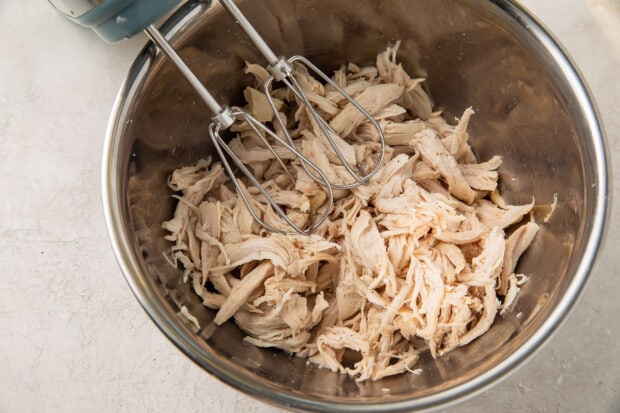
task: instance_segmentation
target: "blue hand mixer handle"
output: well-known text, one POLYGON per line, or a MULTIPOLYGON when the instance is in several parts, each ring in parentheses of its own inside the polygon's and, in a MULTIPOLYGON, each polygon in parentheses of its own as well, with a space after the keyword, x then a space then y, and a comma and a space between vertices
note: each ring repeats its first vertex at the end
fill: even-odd
POLYGON ((133 36, 141 31, 173 9, 184 0, 105 0, 101 1, 93 0, 49 0, 59 11, 78 24, 88 27, 95 31, 100 37, 109 42, 116 42, 133 36))

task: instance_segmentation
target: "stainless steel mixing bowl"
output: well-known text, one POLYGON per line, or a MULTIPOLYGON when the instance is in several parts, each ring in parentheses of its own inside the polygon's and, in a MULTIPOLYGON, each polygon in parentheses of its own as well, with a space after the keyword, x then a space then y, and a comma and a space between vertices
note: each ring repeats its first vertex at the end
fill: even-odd
MULTIPOLYGON (((513 311, 498 319, 488 334, 436 361, 425 353, 419 364, 422 375, 404 374, 374 382, 357 383, 348 377, 317 368, 279 351, 257 348, 242 342, 243 333, 231 322, 217 329, 212 328, 213 313, 205 308, 162 256, 170 247, 159 224, 170 217, 175 205, 165 181, 173 168, 189 165, 212 152, 207 134, 210 114, 177 71, 149 46, 138 56, 116 101, 109 126, 103 163, 103 196, 109 234, 119 262, 133 292, 156 324, 181 350, 204 369, 233 386, 256 397, 293 408, 330 411, 408 410, 438 406, 473 394, 497 381, 533 354, 554 331, 575 302, 592 267, 602 237, 608 202, 608 172, 600 120, 582 79, 560 47, 532 16, 514 3, 506 0, 289 0, 240 1, 240 7, 277 52, 284 55, 303 54, 328 71, 346 62, 370 63, 390 42, 403 41, 398 57, 409 71, 428 78, 427 86, 438 108, 443 108, 449 120, 471 105, 477 112, 471 124, 472 145, 482 160, 499 153, 504 157, 501 188, 508 202, 527 203, 535 195, 539 222, 546 215, 556 193, 558 198, 557 208, 519 264, 518 270, 530 276, 513 311), (198 318, 203 329, 195 333, 177 314, 182 303, 198 318)), ((244 61, 262 62, 260 56, 219 5, 197 2, 184 6, 161 29, 222 103, 239 103, 242 89, 251 80, 243 74, 244 61)))

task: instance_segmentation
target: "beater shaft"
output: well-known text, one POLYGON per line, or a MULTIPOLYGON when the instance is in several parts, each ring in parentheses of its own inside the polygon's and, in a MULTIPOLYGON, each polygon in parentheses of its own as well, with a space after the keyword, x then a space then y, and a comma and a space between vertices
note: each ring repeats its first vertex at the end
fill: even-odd
POLYGON ((188 81, 214 114, 220 114, 223 110, 222 106, 218 103, 193 72, 167 41, 157 28, 150 24, 145 30, 146 35, 151 39, 166 56, 177 68, 188 81))
POLYGON ((236 21, 242 28, 262 54, 270 65, 275 65, 279 59, 269 46, 267 44, 262 37, 255 29, 245 16, 235 4, 232 0, 220 0, 220 4, 233 16, 236 21))

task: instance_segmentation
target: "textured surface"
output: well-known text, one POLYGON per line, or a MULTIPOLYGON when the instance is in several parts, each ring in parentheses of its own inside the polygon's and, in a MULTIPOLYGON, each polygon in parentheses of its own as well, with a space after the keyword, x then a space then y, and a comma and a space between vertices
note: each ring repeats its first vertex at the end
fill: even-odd
MULTIPOLYGON (((4 35, 0 47, 0 202, 0 261, 3 265, 3 287, 0 291, 0 412, 57 411, 177 411, 280 412, 275 408, 256 402, 210 377, 174 348, 148 318, 130 292, 116 264, 105 231, 101 205, 99 171, 104 132, 114 96, 132 60, 145 41, 142 37, 117 45, 105 45, 95 35, 62 19, 48 4, 7 0, 0 2, 0 32, 4 35)), ((613 287, 620 261, 617 245, 620 240, 620 207, 616 204, 612 212, 606 244, 580 302, 552 340, 528 364, 495 387, 450 410, 460 412, 484 410, 546 412, 615 412, 620 407, 620 330, 618 293, 613 287)), ((523 1, 558 37, 581 68, 598 102, 607 129, 612 165, 620 163, 620 119, 617 68, 620 64, 620 0, 529 0, 523 1)), ((619 193, 620 167, 614 166, 613 187, 619 193)))

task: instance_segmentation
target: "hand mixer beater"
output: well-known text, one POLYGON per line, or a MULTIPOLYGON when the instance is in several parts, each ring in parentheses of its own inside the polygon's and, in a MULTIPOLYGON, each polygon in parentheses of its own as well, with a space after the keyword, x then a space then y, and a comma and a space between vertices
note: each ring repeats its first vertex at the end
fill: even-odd
POLYGON ((236 21, 268 62, 267 69, 271 75, 263 84, 263 90, 284 138, 239 107, 223 107, 218 103, 165 38, 152 23, 178 4, 179 0, 105 0, 101 3, 88 0, 50 0, 57 9, 78 23, 91 27, 102 37, 110 42, 134 35, 142 29, 162 52, 179 70, 214 114, 209 129, 210 138, 241 199, 254 219, 262 226, 271 232, 288 233, 292 231, 268 223, 255 208, 227 158, 231 159, 238 169, 259 191, 280 218, 296 233, 309 234, 325 221, 333 208, 335 189, 349 189, 368 183, 380 168, 385 154, 385 142, 382 129, 374 118, 340 86, 303 56, 294 56, 287 59, 276 55, 235 4, 232 0, 219 0, 222 5, 236 21), (234 153, 222 138, 222 133, 235 124, 245 122, 254 134, 271 153, 294 183, 294 178, 275 148, 276 144, 293 153, 309 176, 323 188, 327 198, 321 207, 323 211, 317 220, 312 212, 307 224, 301 227, 292 220, 241 160, 234 153), (354 166, 348 162, 336 143, 337 133, 312 105, 295 77, 295 65, 303 65, 341 95, 354 108, 376 128, 379 140, 379 150, 373 167, 368 173, 358 161, 354 166), (295 147, 294 141, 271 96, 271 89, 274 82, 281 82, 290 90, 305 109, 320 131, 320 138, 325 139, 352 179, 349 183, 330 182, 323 171, 295 147))

